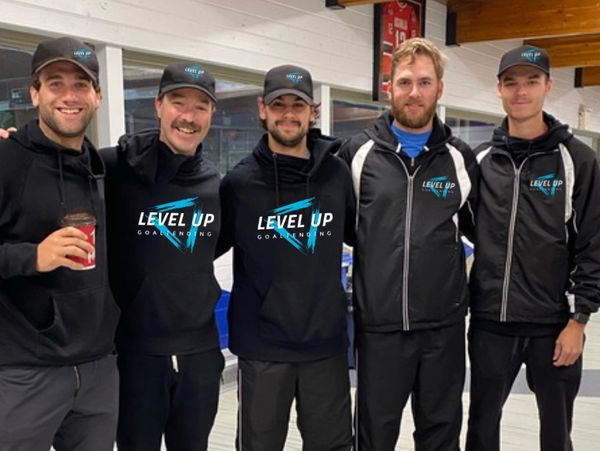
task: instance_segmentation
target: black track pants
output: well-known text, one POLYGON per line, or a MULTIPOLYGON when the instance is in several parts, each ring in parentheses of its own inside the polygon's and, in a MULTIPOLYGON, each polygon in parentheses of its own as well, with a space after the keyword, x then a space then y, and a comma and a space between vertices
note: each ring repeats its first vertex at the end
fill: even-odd
POLYGON ((496 334, 482 330, 472 329, 469 334, 469 351, 471 363, 471 397, 466 451, 500 451, 500 423, 503 407, 522 363, 526 363, 526 372, 528 385, 535 394, 539 412, 540 424, 540 447, 542 451, 573 451, 570 435, 572 426, 573 405, 580 385, 582 370, 582 361, 581 357, 573 366, 553 367, 552 360, 556 338, 552 336, 540 337, 515 337, 496 334))
POLYGON ((212 350, 206 352, 175 356, 153 356, 133 354, 120 355, 118 360, 121 382, 119 420, 117 437, 118 451, 160 451, 161 439, 164 432, 166 446, 169 451, 206 451, 209 434, 214 422, 217 409, 220 385, 220 379, 224 361, 220 350, 212 350))
POLYGON ((445 328, 407 332, 379 333, 358 333, 357 338, 357 377, 356 447, 357 451, 393 451, 399 435, 402 413, 408 398, 412 395, 412 408, 415 425, 414 437, 415 451, 458 451, 462 416, 462 396, 465 374, 465 349, 464 322, 445 328))
POLYGON ((239 359, 238 390, 239 403, 237 449, 243 451, 283 451, 287 434, 292 401, 296 399, 297 420, 300 433, 302 437, 304 451, 346 451, 351 449, 352 441, 349 379, 346 354, 317 361, 295 363, 284 363, 268 362, 239 359))

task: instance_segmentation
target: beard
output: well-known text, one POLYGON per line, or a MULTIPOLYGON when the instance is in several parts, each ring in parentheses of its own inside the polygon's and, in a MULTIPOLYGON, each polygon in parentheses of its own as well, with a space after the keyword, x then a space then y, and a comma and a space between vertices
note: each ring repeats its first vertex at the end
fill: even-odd
POLYGON ((430 122, 434 115, 436 110, 437 102, 428 107, 420 114, 416 116, 410 116, 405 113, 402 108, 398 108, 393 102, 391 106, 393 116, 397 122, 403 126, 412 129, 419 129, 424 127, 430 122))
POLYGON ((298 146, 306 136, 308 132, 308 128, 300 126, 300 128, 296 134, 290 137, 287 137, 282 134, 276 126, 281 122, 277 121, 268 127, 268 131, 269 133, 277 143, 283 146, 292 148, 298 146))

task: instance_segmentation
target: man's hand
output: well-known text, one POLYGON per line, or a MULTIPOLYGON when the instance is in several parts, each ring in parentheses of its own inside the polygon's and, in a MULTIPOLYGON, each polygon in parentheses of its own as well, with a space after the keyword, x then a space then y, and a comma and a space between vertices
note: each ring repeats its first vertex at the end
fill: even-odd
POLYGON ((0 128, 0 139, 6 139, 9 137, 10 133, 18 131, 17 130, 17 129, 13 127, 9 127, 11 128, 5 129, 0 128))
POLYGON ((571 319, 557 338, 553 358, 553 365, 557 367, 562 366, 569 366, 575 363, 582 353, 584 344, 584 333, 585 325, 571 319))
POLYGON ((37 247, 37 256, 36 269, 40 272, 48 272, 62 266, 75 270, 81 270, 85 266, 72 260, 67 256, 74 256, 86 259, 89 253, 94 252, 94 247, 88 243, 85 233, 74 227, 65 227, 54 232, 45 238, 37 247))

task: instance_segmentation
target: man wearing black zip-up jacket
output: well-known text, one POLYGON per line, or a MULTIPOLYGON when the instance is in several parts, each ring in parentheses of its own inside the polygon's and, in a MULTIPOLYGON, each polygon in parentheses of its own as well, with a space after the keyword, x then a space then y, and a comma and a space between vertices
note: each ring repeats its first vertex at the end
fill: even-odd
POLYGON ((108 287, 105 232, 104 193, 104 166, 97 152, 85 136, 85 130, 99 104, 98 63, 92 48, 70 37, 41 42, 32 56, 31 102, 38 108, 39 119, 24 126, 0 144, 0 449, 7 451, 49 449, 52 445, 58 451, 110 451, 113 447, 117 418, 117 373, 112 343, 119 312, 108 287), (86 232, 64 222, 68 216, 87 220, 86 232))
POLYGON ((209 130, 216 99, 214 78, 199 64, 173 63, 164 69, 155 105, 160 124, 160 130, 148 130, 121 137, 117 146, 101 151, 107 166, 107 199, 110 277, 111 287, 123 313, 117 332, 118 363, 121 381, 117 444, 120 451, 160 451, 163 433, 168 451, 205 451, 217 408, 223 359, 213 310, 221 292, 213 273, 213 262, 220 224, 219 175, 214 165, 202 157, 202 143, 209 130))
POLYGON ((495 130, 492 141, 477 148, 481 177, 476 233, 475 260, 471 280, 472 296, 469 347, 471 362, 471 399, 467 445, 469 451, 496 451, 500 449, 500 422, 503 406, 522 363, 526 364, 528 384, 535 394, 540 416, 540 446, 543 451, 569 451, 573 449, 570 436, 574 401, 580 384, 585 323, 600 304, 600 173, 594 151, 574 137, 566 126, 542 110, 545 98, 552 88, 547 52, 536 47, 522 46, 508 52, 501 58, 497 89, 507 115, 501 126, 495 130))
POLYGON ((415 431, 415 449, 457 451, 462 413, 461 399, 465 373, 464 324, 468 301, 465 260, 461 234, 471 234, 474 226, 470 207, 476 196, 477 166, 471 150, 464 142, 452 136, 451 131, 435 116, 435 106, 444 89, 442 81, 444 58, 434 44, 418 37, 405 42, 395 51, 392 68, 391 109, 376 120, 373 126, 351 140, 342 147, 340 154, 350 165, 357 200, 356 243, 354 250, 354 307, 357 335, 357 376, 356 449, 362 451, 390 451, 395 448, 404 407, 411 394, 415 431))
POLYGON ((299 427, 303 441, 303 449, 314 451, 341 451, 351 449, 351 424, 346 325, 347 304, 341 281, 341 256, 343 239, 353 237, 354 203, 350 175, 347 166, 333 154, 339 147, 340 141, 322 136, 317 129, 308 130, 318 113, 312 95, 312 83, 309 72, 296 66, 280 66, 269 71, 265 78, 264 96, 259 99, 259 115, 268 132, 259 142, 254 151, 224 177, 221 187, 223 221, 219 249, 219 254, 233 246, 234 279, 229 308, 229 349, 239 357, 239 411, 237 449, 245 451, 276 451, 284 449, 292 401, 296 400, 299 427))

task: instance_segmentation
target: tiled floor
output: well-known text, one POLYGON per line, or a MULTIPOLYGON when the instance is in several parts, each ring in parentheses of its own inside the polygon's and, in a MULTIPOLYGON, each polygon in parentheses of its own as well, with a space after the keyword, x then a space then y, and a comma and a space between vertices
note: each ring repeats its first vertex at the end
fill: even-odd
MULTIPOLYGON (((600 319, 597 315, 587 328, 587 339, 584 362, 584 376, 579 396, 576 402, 573 435, 575 451, 598 451, 600 446, 600 319)), ((504 409, 502 429, 502 451, 534 451, 539 449, 537 440, 538 430, 537 412, 534 397, 528 390, 521 373, 516 383, 512 394, 504 409)), ((234 444, 236 417, 236 390, 235 383, 228 383, 223 387, 218 413, 211 437, 209 451, 230 451, 234 449, 234 444)), ((412 421, 410 409, 406 409, 402 425, 402 432, 395 450, 413 450, 412 439, 412 421)), ((294 423, 295 419, 292 411, 289 434, 285 449, 287 451, 301 450, 301 442, 294 423)), ((468 409, 469 396, 466 391, 463 397, 464 409, 468 409)), ((463 426, 463 444, 465 430, 463 426)))

